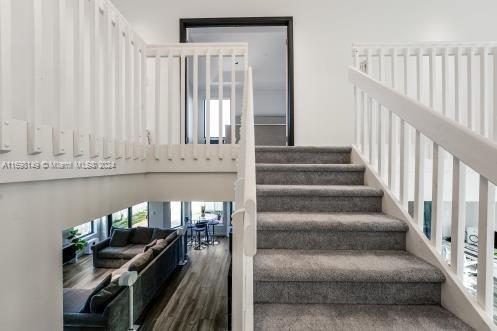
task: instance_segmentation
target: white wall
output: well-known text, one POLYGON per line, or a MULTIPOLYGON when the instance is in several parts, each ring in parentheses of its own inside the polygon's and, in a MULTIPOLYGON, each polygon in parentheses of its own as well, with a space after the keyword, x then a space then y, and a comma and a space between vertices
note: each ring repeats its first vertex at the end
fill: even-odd
POLYGON ((299 145, 327 145, 351 144, 353 136, 352 91, 347 81, 346 66, 351 63, 351 43, 359 41, 417 41, 466 40, 470 41, 497 40, 496 2, 491 0, 466 1, 462 0, 441 0, 397 1, 393 0, 361 1, 316 0, 311 2, 296 0, 257 0, 251 1, 217 0, 210 1, 190 0, 171 2, 156 0, 112 0, 147 43, 170 43, 179 41, 179 18, 204 17, 275 16, 294 16, 295 95, 295 142, 299 145))

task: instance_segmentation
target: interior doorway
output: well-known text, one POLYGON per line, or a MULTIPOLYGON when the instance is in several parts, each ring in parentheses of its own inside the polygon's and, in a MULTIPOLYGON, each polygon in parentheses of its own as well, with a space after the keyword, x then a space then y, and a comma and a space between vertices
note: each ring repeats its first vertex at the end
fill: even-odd
MULTIPOLYGON (((293 24, 292 17, 264 17, 260 18, 208 18, 180 19, 180 42, 184 43, 193 42, 199 43, 206 42, 247 42, 249 46, 249 63, 254 71, 254 101, 256 145, 294 145, 293 94, 293 24)), ((215 104, 210 106, 215 108, 215 104)))

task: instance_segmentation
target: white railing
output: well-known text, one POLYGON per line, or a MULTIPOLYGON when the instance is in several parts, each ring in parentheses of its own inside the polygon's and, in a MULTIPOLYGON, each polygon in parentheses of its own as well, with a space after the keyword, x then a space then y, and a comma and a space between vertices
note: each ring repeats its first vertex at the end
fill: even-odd
POLYGON ((378 174, 402 206, 407 208, 409 199, 413 196, 413 225, 423 229, 426 193, 431 191, 432 200, 430 244, 440 257, 442 253, 442 209, 445 181, 452 181, 451 223, 450 228, 451 245, 450 270, 462 286, 464 278, 466 214, 466 175, 471 169, 479 176, 478 219, 478 253, 476 302, 491 317, 493 313, 494 281, 493 275, 495 211, 495 184, 497 180, 497 143, 497 127, 494 123, 497 118, 497 48, 489 44, 479 45, 425 45, 413 44, 401 46, 393 44, 382 44, 354 46, 354 66, 349 67, 349 78, 354 88, 356 120, 356 147, 362 157, 378 174), (493 65, 493 76, 486 70, 481 70, 481 84, 476 88, 473 84, 472 64, 475 49, 479 50, 484 69, 493 65), (466 107, 462 106, 461 87, 462 80, 458 64, 462 53, 466 55, 470 64, 466 69, 470 77, 464 85, 468 88, 466 107), (442 56, 441 82, 437 85, 436 57, 442 56), (447 56, 455 56, 454 76, 449 75, 447 56), (390 78, 386 80, 384 57, 390 55, 390 78), (474 95, 479 95, 482 101, 479 114, 474 110, 474 95), (409 59, 410 55, 415 57, 415 74, 412 80, 409 59), (432 178, 431 183, 426 177, 428 162, 432 163, 432 178), (452 178, 446 178, 449 159, 453 168, 452 178), (378 56, 378 70, 373 69, 371 56, 378 56), (422 58, 428 56, 429 69, 425 72, 422 58), (452 104, 448 100, 449 88, 454 88, 452 104), (416 92, 414 97, 409 94, 412 81, 416 92), (414 164, 414 176, 409 180, 410 168, 414 164), (397 60, 399 55, 404 66, 401 71, 397 60), (480 115, 479 129, 476 124, 476 114, 480 115), (404 84, 398 84, 400 71, 404 84), (492 64, 486 58, 492 54, 492 64), (366 56, 365 64, 359 59, 366 56), (442 86, 439 94, 437 86, 442 86))
POLYGON ((240 155, 238 166, 238 176, 235 189, 236 195, 235 206, 236 210, 233 216, 233 221, 232 280, 232 330, 253 330, 253 257, 256 253, 257 209, 256 204, 255 149, 252 68, 248 67, 245 83, 242 119, 240 155))
POLYGON ((136 173, 151 171, 195 171, 195 167, 200 165, 207 169, 233 172, 238 152, 236 122, 240 115, 244 72, 248 66, 248 47, 246 43, 226 44, 181 44, 158 46, 146 45, 109 0, 0 0, 0 163, 9 162, 7 168, 17 161, 106 162, 116 163, 116 168, 108 170, 69 169, 65 172, 32 170, 14 171, 4 168, 0 169, 0 182, 10 182, 136 173), (229 122, 223 119, 223 102, 219 102, 219 137, 210 137, 210 99, 230 100, 229 122))
MULTIPOLYGON (((155 125, 153 129, 154 157, 160 160, 159 149, 159 144, 168 144, 167 159, 173 159, 173 144, 193 144, 193 156, 196 160, 199 156, 198 149, 199 144, 211 145, 211 140, 215 139, 218 146, 217 158, 224 158, 222 145, 230 143, 233 148, 230 158, 236 158, 236 117, 241 111, 237 103, 241 96, 236 96, 242 92, 244 72, 248 66, 248 43, 213 43, 201 44, 181 44, 162 46, 147 46, 145 54, 147 59, 146 66, 154 74, 148 84, 152 96, 150 102, 154 101, 152 114, 155 125), (228 143, 223 134, 224 119, 223 102, 219 102, 218 115, 218 136, 211 137, 211 117, 210 100, 226 100, 228 96, 230 103, 229 113, 230 133, 231 139, 228 143), (191 85, 187 86, 184 82, 187 78, 187 63, 191 72, 191 85), (185 96, 192 100, 190 110, 185 106, 185 96), (225 81, 224 74, 226 66, 229 72, 229 80, 225 81), (167 61, 167 70, 163 70, 163 63, 167 61), (217 72, 212 73, 213 66, 217 72), (180 72, 179 78, 176 72, 180 72), (179 120, 174 119, 179 116, 179 120)), ((180 152, 181 158, 185 157, 185 146, 181 146, 180 152)), ((210 150, 206 149, 205 159, 210 159, 210 150)))

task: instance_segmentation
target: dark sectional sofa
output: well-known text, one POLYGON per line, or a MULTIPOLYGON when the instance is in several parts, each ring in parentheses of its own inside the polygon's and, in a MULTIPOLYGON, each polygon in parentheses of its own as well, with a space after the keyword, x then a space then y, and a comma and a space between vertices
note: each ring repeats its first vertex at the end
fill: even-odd
POLYGON ((164 239, 171 235, 175 235, 176 231, 171 229, 149 228, 139 227, 133 229, 112 229, 111 236, 107 239, 97 244, 92 247, 93 253, 93 265, 97 268, 119 268, 128 261, 144 250, 145 246, 151 243, 155 240, 164 239), (113 234, 117 230, 119 231, 119 237, 113 234))
POLYGON ((134 271, 138 272, 138 278, 133 287, 134 293, 133 314, 135 321, 144 313, 145 309, 167 283, 168 278, 176 269, 180 260, 180 246, 183 238, 177 235, 175 230, 158 230, 162 231, 161 238, 155 238, 147 244, 133 244, 129 242, 124 246, 120 246, 122 250, 106 250, 109 254, 98 255, 98 253, 114 246, 108 246, 112 242, 112 238, 94 246, 94 258, 97 253, 98 264, 118 266, 114 272, 106 277, 99 286, 92 290, 74 289, 64 289, 64 330, 79 331, 103 330, 116 331, 127 330, 128 320, 129 288, 120 286, 118 284, 120 274, 127 271, 134 271), (137 252, 134 256, 130 255, 131 250, 137 252), (115 252, 115 255, 110 254, 111 251, 115 252))

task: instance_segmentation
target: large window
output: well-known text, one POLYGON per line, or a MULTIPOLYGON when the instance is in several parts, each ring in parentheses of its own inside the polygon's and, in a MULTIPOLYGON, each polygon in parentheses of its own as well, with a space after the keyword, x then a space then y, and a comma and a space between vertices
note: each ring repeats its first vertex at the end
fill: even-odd
POLYGON ((143 202, 132 207, 131 227, 137 227, 139 226, 144 227, 148 227, 148 204, 147 202, 143 202))
POLYGON ((191 204, 192 212, 192 216, 193 220, 197 220, 202 218, 209 219, 215 219, 221 216, 221 220, 222 222, 223 208, 223 202, 192 202, 191 204), (201 215, 204 214, 204 216, 201 215))
POLYGON ((170 201, 171 219, 171 226, 172 228, 177 227, 182 225, 182 203, 178 201, 172 201, 171 203, 170 201))
POLYGON ((128 208, 119 211, 112 214, 112 226, 118 228, 127 228, 129 227, 128 220, 128 208))
POLYGON ((85 223, 77 226, 73 228, 73 229, 77 230, 80 235, 81 236, 85 236, 90 234, 93 233, 93 222, 90 221, 90 222, 85 223))
MULTIPOLYGON (((219 137, 219 124, 220 104, 219 100, 210 100, 210 119, 209 123, 210 131, 210 135, 211 139, 215 139, 219 137)), ((222 100, 223 112, 223 118, 222 137, 226 137, 226 125, 229 125, 231 121, 230 118, 230 100, 222 100)), ((207 119, 205 122, 205 134, 207 137, 207 119)), ((207 101, 205 101, 205 109, 207 109, 207 101)))

